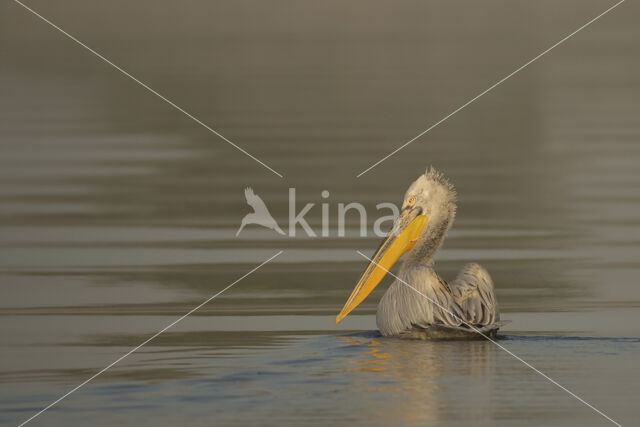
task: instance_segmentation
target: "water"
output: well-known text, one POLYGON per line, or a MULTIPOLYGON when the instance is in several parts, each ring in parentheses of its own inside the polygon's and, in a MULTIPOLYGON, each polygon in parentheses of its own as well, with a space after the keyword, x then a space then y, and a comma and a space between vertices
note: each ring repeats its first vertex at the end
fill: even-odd
POLYGON ((280 179, 11 2, 0 5, 0 319, 0 423, 15 426, 280 250, 282 255, 33 421, 33 425, 387 424, 426 425, 603 425, 608 421, 489 342, 406 342, 376 336, 374 314, 384 284, 338 327, 332 322, 364 266, 356 250, 373 251, 379 239, 358 237, 356 216, 347 219, 348 237, 290 238, 252 227, 233 237, 247 209, 242 189, 250 185, 263 197, 281 226, 287 225, 287 188, 296 186, 298 203, 316 202, 308 218, 313 229, 321 230, 321 190, 330 191, 331 225, 336 226, 337 204, 359 201, 374 213, 376 203, 399 201, 407 186, 430 163, 445 171, 460 192, 458 218, 439 256, 438 270, 448 279, 467 261, 482 262, 493 276, 506 325, 502 344, 625 426, 637 423, 640 292, 637 282, 639 263, 640 105, 638 5, 626 3, 362 177, 358 173, 608 7, 601 2, 472 3, 304 2, 188 2, 72 2, 31 2, 35 9, 283 174, 280 179))

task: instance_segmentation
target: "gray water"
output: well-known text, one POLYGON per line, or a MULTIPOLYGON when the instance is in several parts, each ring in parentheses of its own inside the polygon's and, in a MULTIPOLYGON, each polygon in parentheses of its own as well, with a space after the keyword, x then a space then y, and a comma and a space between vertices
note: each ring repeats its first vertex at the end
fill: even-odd
POLYGON ((444 170, 459 192, 458 218, 438 258, 437 270, 449 280, 465 262, 481 262, 493 275, 504 320, 501 344, 624 426, 638 423, 640 323, 640 143, 640 34, 638 5, 628 1, 359 179, 358 173, 610 6, 600 1, 524 2, 254 2, 46 2, 33 0, 29 5, 284 175, 279 178, 15 4, 3 1, 0 11, 0 423, 15 426, 277 252, 283 254, 31 422, 35 425, 274 425, 278 424, 535 425, 607 425, 607 420, 490 342, 408 342, 376 336, 375 306, 388 280, 338 327, 332 322, 365 265, 355 250, 372 251, 379 239, 358 237, 358 217, 349 216, 347 237, 336 237, 337 203, 361 202, 374 214, 377 202, 399 202, 408 184, 430 164, 444 170), (307 218, 315 231, 321 228, 320 202, 331 204, 331 237, 284 237, 252 225, 235 239, 240 220, 249 210, 242 191, 248 185, 264 198, 276 220, 286 229, 288 187, 296 187, 298 204, 317 203, 307 218))

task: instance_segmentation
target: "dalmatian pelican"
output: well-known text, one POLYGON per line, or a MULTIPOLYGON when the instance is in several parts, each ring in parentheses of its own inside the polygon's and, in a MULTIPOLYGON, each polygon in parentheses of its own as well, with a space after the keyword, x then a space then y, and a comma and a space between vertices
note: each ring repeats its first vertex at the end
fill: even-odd
POLYGON ((394 281, 380 300, 375 321, 382 335, 417 339, 450 338, 481 338, 485 336, 493 336, 501 325, 492 279, 483 267, 475 263, 465 265, 455 279, 447 284, 434 270, 434 258, 453 222, 456 212, 456 193, 452 184, 437 170, 430 168, 411 184, 405 195, 400 214, 388 236, 382 242, 335 321, 339 322, 366 298, 403 254, 407 255, 394 281))

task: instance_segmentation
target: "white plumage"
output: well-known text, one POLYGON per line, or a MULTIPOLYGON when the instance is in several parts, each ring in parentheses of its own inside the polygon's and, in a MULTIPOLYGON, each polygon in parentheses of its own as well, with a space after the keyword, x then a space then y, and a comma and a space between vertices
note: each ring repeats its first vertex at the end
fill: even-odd
POLYGON ((430 329, 439 330, 450 328, 472 331, 467 325, 472 325, 485 333, 494 334, 499 326, 499 312, 490 275, 483 267, 475 263, 466 265, 452 282, 447 283, 435 273, 433 257, 441 245, 454 219, 456 211, 456 195, 453 186, 438 172, 431 168, 411 185, 405 196, 405 205, 408 198, 415 197, 415 203, 429 219, 427 224, 415 245, 408 253, 402 267, 397 275, 401 280, 396 279, 390 286, 379 303, 376 319, 378 328, 383 335, 390 336, 428 337, 430 329))

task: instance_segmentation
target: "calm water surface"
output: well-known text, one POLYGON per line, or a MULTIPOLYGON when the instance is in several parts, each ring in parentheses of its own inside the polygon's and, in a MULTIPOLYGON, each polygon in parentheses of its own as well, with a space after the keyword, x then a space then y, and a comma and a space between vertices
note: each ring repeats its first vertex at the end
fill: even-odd
POLYGON ((33 0, 31 6, 282 173, 281 180, 10 1, 0 7, 0 424, 16 425, 281 249, 285 253, 32 422, 36 425, 245 425, 249 424, 564 425, 607 425, 606 420, 489 342, 408 342, 376 336, 374 312, 384 285, 338 327, 332 322, 365 265, 355 250, 372 251, 379 241, 358 236, 356 216, 347 218, 348 237, 288 238, 254 226, 233 237, 246 212, 243 188, 252 185, 284 228, 288 220, 288 187, 296 187, 298 204, 317 203, 307 218, 314 229, 321 230, 321 201, 331 203, 331 225, 336 226, 337 203, 363 202, 373 213, 378 202, 399 202, 408 184, 431 163, 448 173, 460 195, 458 218, 439 256, 438 270, 451 279, 464 262, 481 261, 493 276, 506 325, 502 344, 625 426, 638 423, 640 332, 640 121, 639 6, 629 1, 360 179, 358 173, 608 7, 603 1, 523 2, 331 2, 116 2, 74 1, 55 3, 33 0))

